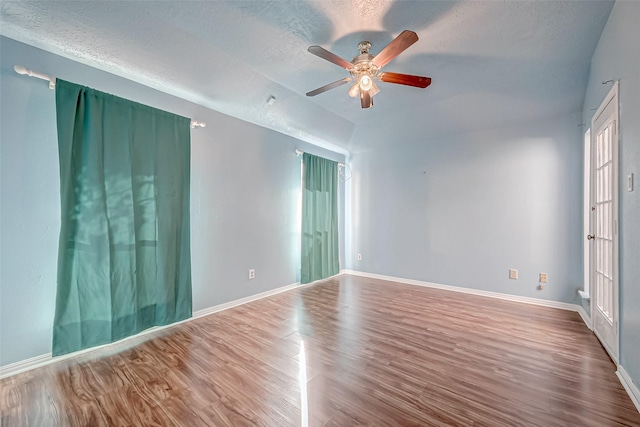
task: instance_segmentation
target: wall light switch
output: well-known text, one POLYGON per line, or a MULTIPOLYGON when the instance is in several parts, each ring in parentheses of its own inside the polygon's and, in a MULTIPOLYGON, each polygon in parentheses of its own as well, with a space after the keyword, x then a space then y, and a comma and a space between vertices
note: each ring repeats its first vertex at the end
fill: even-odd
POLYGON ((516 269, 509 269, 509 278, 514 280, 518 279, 518 270, 516 269))
POLYGON ((539 273, 539 282, 542 283, 546 283, 548 282, 547 273, 539 273))
POLYGON ((627 191, 632 192, 633 190, 633 173, 629 174, 628 173, 627 180, 628 178, 627 187, 627 191))

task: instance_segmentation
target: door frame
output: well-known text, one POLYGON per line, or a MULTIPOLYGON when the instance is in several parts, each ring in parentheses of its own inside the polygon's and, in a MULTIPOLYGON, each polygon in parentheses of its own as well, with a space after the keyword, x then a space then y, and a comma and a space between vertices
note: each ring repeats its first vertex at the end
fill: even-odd
MULTIPOLYGON (((593 183, 592 182, 593 169, 591 134, 591 128, 588 128, 584 135, 584 164, 583 177, 584 181, 583 190, 583 233, 586 237, 591 234, 592 229, 594 222, 594 216, 591 208, 592 204, 593 183)), ((583 245, 583 289, 580 293, 582 298, 591 301, 591 294, 592 290, 591 283, 591 269, 593 264, 592 253, 592 246, 590 240, 584 238, 583 245)), ((590 311, 589 316, 592 316, 590 311)))
MULTIPOLYGON (((597 330, 595 317, 597 306, 596 286, 594 282, 595 254, 595 247, 590 244, 590 277, 591 321, 594 333, 617 366, 619 362, 619 241, 619 161, 618 155, 619 143, 619 100, 618 81, 615 81, 612 87, 591 119, 591 153, 590 206, 595 206, 596 192, 596 182, 594 174, 595 168, 595 151, 597 147, 596 140, 599 129, 594 125, 608 106, 613 103, 614 134, 612 138, 612 202, 613 252, 612 256, 613 296, 613 317, 615 332, 615 339, 614 348, 609 348, 608 344, 603 340, 597 330)), ((595 213, 590 218, 590 231, 595 234, 595 213)))

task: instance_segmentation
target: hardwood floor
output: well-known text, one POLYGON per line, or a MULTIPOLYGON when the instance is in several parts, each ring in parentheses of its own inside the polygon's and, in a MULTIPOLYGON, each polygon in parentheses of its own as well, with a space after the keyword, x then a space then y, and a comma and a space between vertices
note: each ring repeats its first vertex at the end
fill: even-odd
POLYGON ((142 426, 246 426, 352 426, 363 425, 386 426, 640 426, 640 416, 615 375, 615 366, 576 313, 566 311, 351 276, 343 276, 267 298, 130 340, 115 346, 4 379, 0 383, 1 426, 142 426))

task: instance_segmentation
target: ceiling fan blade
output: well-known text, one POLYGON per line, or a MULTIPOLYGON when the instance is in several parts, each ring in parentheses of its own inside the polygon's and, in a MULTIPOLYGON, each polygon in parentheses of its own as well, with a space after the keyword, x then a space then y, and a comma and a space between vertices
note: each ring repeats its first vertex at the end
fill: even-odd
POLYGON ((381 68, 388 63, 414 43, 419 40, 416 32, 405 30, 387 45, 379 54, 375 56, 372 62, 375 65, 379 68, 381 68))
POLYGON ((361 90, 360 93, 361 101, 361 105, 363 109, 366 108, 372 108, 373 104, 373 99, 370 95, 368 91, 361 90))
POLYGON ((372 98, 377 94, 381 91, 380 90, 378 86, 375 82, 373 82, 372 87, 369 91, 372 98))
POLYGON ((431 84, 431 78, 427 77, 404 74, 399 73, 387 72, 383 72, 378 74, 378 78, 383 82, 399 84, 416 87, 425 88, 431 84))
POLYGON ((342 79, 326 85, 314 90, 307 93, 305 94, 308 96, 315 96, 322 93, 334 88, 345 84, 351 81, 353 79, 351 78, 344 78, 342 79))
POLYGON ((347 70, 351 70, 353 68, 353 64, 333 53, 319 46, 310 46, 307 50, 311 53, 337 65, 347 70))

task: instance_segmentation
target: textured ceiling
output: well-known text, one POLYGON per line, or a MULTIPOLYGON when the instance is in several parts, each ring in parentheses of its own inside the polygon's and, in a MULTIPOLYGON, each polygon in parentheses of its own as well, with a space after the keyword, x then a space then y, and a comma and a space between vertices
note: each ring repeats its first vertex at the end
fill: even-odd
POLYGON ((581 111, 590 60, 613 4, 609 1, 391 1, 387 0, 245 1, 168 1, 0 2, 0 34, 164 91, 222 112, 325 147, 355 152, 390 145, 422 144, 431 137, 484 129, 581 111), (349 75, 346 71, 307 52, 308 45, 319 45, 349 60, 357 54, 358 41, 370 40, 374 56, 405 28, 415 31, 421 39, 386 66, 383 70, 433 77, 432 85, 427 90, 382 83, 373 110, 361 110, 358 100, 347 96, 348 84, 310 99, 304 93, 349 75), (266 102, 271 94, 277 99, 271 107, 266 102))

